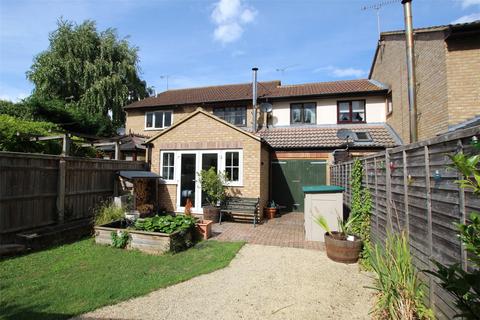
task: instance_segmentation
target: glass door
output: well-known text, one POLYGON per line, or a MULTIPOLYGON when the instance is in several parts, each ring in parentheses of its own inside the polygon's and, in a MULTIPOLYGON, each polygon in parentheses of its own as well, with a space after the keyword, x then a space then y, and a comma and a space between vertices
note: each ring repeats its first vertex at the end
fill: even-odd
MULTIPOLYGON (((202 156, 202 164, 201 166, 202 170, 208 170, 213 167, 215 171, 218 172, 218 154, 216 153, 203 153, 202 156)), ((209 204, 206 198, 206 196, 204 192, 202 190, 201 195, 201 203, 202 207, 207 205, 209 204)))
POLYGON ((184 207, 189 199, 192 203, 192 207, 196 207, 195 203, 196 203, 195 199, 196 191, 196 154, 181 154, 181 167, 180 190, 180 207, 184 207))

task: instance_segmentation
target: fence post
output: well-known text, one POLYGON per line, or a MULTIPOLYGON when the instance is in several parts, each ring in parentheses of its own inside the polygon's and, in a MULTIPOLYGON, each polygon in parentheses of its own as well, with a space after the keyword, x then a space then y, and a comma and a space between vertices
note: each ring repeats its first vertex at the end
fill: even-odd
POLYGON ((404 211, 405 209, 406 229, 406 230, 408 237, 410 233, 409 230, 410 230, 409 225, 409 206, 408 185, 408 170, 407 159, 407 155, 405 150, 402 151, 403 155, 403 174, 404 194, 404 207, 405 205, 404 211))
MULTIPOLYGON (((465 205, 465 193, 463 188, 458 187, 459 193, 459 209, 461 218, 459 222, 465 224, 467 219, 467 217, 465 205)), ((466 271, 467 271, 467 265, 468 267, 467 258, 467 253, 464 245, 462 241, 461 244, 461 259, 462 269, 466 271)), ((462 139, 458 140, 457 144, 456 153, 463 152, 463 144, 461 140, 462 139)), ((458 172, 458 179, 460 180, 464 178, 462 174, 458 172)))
MULTIPOLYGON (((433 247, 432 214, 432 203, 431 190, 430 171, 429 154, 429 150, 428 146, 424 146, 425 171, 425 175, 427 208, 427 226, 428 256, 428 265, 430 270, 434 270, 434 266, 431 260, 433 255, 433 247)), ((435 307, 435 297, 434 282, 432 277, 429 273, 429 298, 430 306, 433 310, 435 307)))
POLYGON ((391 186, 391 177, 390 156, 389 151, 387 148, 385 151, 385 160, 386 188, 386 198, 387 220, 387 227, 391 230, 389 231, 393 232, 394 228, 393 229, 392 214, 392 210, 391 205, 392 207, 391 186))
POLYGON ((65 157, 60 157, 59 162, 58 171, 57 200, 56 202, 57 206, 58 220, 59 224, 64 222, 65 210, 65 200, 66 178, 66 161, 65 157))

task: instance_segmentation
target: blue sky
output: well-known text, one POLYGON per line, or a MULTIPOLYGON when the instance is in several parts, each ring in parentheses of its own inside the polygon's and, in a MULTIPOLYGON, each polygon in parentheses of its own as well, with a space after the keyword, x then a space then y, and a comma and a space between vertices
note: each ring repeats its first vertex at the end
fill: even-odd
MULTIPOLYGON (((360 10, 362 8, 382 1, 375 0, 197 0, 0 0, 0 98, 14 100, 30 95, 33 85, 25 78, 25 73, 30 67, 34 56, 48 47, 48 33, 56 29, 56 21, 60 17, 80 23, 86 19, 95 20, 100 30, 110 27, 116 28, 120 37, 128 36, 131 43, 138 47, 143 79, 158 92, 166 89, 166 78, 167 74, 170 89, 177 88, 247 82, 251 80, 251 66, 259 67, 259 81, 280 79, 285 84, 360 78, 367 76, 378 38, 376 14, 374 10, 360 10)), ((413 0, 414 28, 480 19, 480 0, 413 0)), ((384 6, 381 11, 381 31, 403 29, 403 13, 401 4, 397 2, 384 6)))

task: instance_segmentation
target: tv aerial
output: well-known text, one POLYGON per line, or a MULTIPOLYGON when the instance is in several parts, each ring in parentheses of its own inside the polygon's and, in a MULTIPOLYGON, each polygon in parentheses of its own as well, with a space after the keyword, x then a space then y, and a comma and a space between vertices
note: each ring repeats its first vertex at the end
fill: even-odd
POLYGON ((260 110, 265 113, 269 113, 272 112, 273 107, 271 103, 265 102, 260 104, 260 110))

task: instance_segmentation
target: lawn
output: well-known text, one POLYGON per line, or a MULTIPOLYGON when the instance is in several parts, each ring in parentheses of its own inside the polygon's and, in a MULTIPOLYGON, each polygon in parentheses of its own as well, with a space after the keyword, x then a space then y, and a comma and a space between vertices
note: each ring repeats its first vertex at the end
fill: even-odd
POLYGON ((133 251, 129 251, 96 245, 92 239, 87 239, 78 242, 23 256, 0 261, 0 319, 64 319, 131 298, 144 295, 154 290, 187 280, 193 277, 220 269, 229 264, 243 244, 238 242, 233 243, 209 241, 199 243, 195 247, 181 253, 155 256, 133 251))

